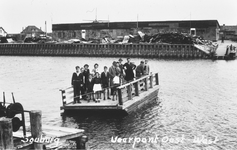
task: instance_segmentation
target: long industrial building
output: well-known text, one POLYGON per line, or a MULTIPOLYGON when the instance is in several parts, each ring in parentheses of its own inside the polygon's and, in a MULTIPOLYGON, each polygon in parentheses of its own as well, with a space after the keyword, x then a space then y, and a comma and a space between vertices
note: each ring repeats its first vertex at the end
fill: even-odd
POLYGON ((75 38, 79 39, 83 38, 88 39, 97 39, 105 37, 113 38, 114 39, 122 37, 129 34, 134 35, 139 31, 141 31, 146 34, 150 35, 163 32, 175 32, 188 33, 203 37, 205 39, 215 41, 219 39, 219 34, 220 26, 218 20, 187 20, 183 21, 150 21, 128 22, 99 22, 95 21, 91 23, 82 23, 60 24, 53 24, 52 26, 53 34, 53 38, 57 40, 64 40, 75 39, 75 38))

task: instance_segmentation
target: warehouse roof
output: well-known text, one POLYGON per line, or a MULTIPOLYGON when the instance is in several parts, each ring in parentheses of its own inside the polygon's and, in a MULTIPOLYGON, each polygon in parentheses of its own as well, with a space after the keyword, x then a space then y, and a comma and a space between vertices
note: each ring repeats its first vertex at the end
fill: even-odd
POLYGON ((201 28, 214 27, 220 28, 219 22, 216 20, 180 20, 178 21, 149 21, 129 22, 101 22, 83 23, 79 23, 59 24, 54 24, 52 25, 52 29, 53 31, 62 30, 81 30, 86 29, 84 30, 93 29, 126 29, 137 28, 137 26, 140 28, 149 27, 147 28, 158 27, 169 27, 175 24, 179 27, 201 28))

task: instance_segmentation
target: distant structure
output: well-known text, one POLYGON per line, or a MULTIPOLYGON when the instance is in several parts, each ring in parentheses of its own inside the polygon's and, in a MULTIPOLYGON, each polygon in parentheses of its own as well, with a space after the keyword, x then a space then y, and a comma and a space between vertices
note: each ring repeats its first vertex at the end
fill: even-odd
POLYGON ((224 36, 225 39, 228 40, 237 40, 237 25, 227 25, 223 24, 221 27, 220 32, 220 38, 222 38, 224 36))
POLYGON ((32 26, 28 26, 24 29, 23 30, 20 34, 22 40, 23 39, 26 37, 34 37, 38 36, 42 34, 45 34, 45 32, 44 32, 40 29, 35 26, 31 25, 32 26))
POLYGON ((0 27, 0 37, 6 37, 7 36, 7 32, 2 28, 4 27, 0 27))
POLYGON ((87 39, 96 39, 105 37, 116 38, 131 34, 132 35, 137 34, 137 31, 141 31, 149 35, 154 34, 161 32, 177 32, 188 33, 203 37, 205 39, 215 41, 219 39, 219 34, 220 26, 218 20, 187 20, 183 21, 149 21, 127 22, 102 22, 82 23, 60 24, 53 24, 52 27, 53 35, 54 39, 59 40, 66 40, 76 38, 81 39, 83 35, 87 39))

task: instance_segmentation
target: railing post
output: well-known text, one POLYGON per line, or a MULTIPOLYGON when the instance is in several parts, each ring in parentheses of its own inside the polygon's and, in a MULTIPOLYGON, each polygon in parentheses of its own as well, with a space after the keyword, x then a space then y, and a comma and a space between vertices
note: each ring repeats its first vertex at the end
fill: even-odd
POLYGON ((153 75, 151 73, 149 80, 150 78, 150 88, 153 88, 153 75))
POLYGON ((61 90, 62 98, 63 107, 66 103, 66 101, 64 101, 66 98, 67 97, 63 94, 65 94, 65 90, 61 90))
MULTIPOLYGON (((40 139, 42 134, 42 123, 41 118, 42 114, 40 110, 34 110, 30 112, 30 117, 31 133, 33 138, 36 139, 36 138, 40 139)), ((43 144, 41 143, 34 143, 34 149, 41 150, 43 149, 43 144)))
POLYGON ((155 74, 156 81, 156 85, 159 85, 159 82, 158 73, 155 74))
POLYGON ((127 86, 128 90, 128 100, 131 100, 132 98, 131 87, 132 89, 131 84, 130 84, 127 86))
POLYGON ((12 120, 9 118, 2 117, 1 119, 0 117, 0 149, 4 150, 13 149, 14 149, 13 139, 12 128, 12 120))
POLYGON ((145 83, 145 91, 149 90, 148 89, 148 82, 147 77, 144 79, 145 83))
POLYGON ((138 80, 135 84, 135 96, 139 96, 139 82, 138 80))
POLYGON ((118 89, 118 95, 119 105, 123 105, 122 94, 121 89, 118 89))

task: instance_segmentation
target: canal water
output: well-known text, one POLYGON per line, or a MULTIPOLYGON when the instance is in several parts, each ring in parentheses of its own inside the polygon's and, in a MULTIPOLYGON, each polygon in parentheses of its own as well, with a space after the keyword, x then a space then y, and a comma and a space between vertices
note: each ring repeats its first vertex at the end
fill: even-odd
MULTIPOLYGON (((168 60, 148 59, 152 72, 159 72, 160 85, 159 98, 160 103, 151 105, 128 116, 123 117, 102 115, 104 116, 86 116, 86 114, 76 114, 81 117, 65 116, 61 116, 60 108, 61 104, 61 94, 58 89, 70 86, 71 77, 76 65, 82 66, 87 63, 92 70, 93 63, 98 63, 101 72, 104 65, 111 66, 113 60, 118 60, 118 58, 110 58, 68 57, 38 57, 0 56, 0 92, 5 91, 7 102, 11 102, 11 92, 14 92, 16 101, 22 103, 26 110, 42 110, 43 116, 43 123, 48 125, 63 126, 74 128, 81 128, 85 129, 85 133, 89 138, 88 147, 92 149, 137 149, 192 150, 215 149, 232 150, 237 150, 237 61, 228 61, 220 60, 216 61, 208 60, 168 60), (196 138, 202 139, 201 141, 195 140, 196 138), (204 140, 209 140, 209 144, 204 140), (122 142, 119 138, 123 138, 122 142)), ((143 59, 132 59, 137 65, 143 59)), ((0 98, 2 102, 2 95, 0 98)))

